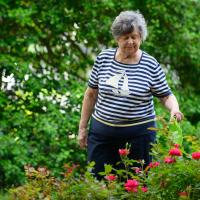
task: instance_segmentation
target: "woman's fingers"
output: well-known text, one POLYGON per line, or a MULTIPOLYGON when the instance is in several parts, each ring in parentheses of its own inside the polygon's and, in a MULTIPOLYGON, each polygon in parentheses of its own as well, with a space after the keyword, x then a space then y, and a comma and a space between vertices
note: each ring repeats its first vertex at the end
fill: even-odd
POLYGON ((182 114, 180 111, 176 111, 178 112, 172 112, 171 115, 171 119, 174 118, 179 122, 184 118, 183 112, 182 114))

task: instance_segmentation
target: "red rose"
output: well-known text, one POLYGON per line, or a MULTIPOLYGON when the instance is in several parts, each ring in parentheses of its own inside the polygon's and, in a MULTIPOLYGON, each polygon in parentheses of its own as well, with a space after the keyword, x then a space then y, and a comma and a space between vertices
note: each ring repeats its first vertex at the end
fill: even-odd
POLYGON ((129 154, 129 150, 127 149, 119 149, 119 152, 120 156, 127 156, 129 154))
POLYGON ((144 192, 147 192, 148 190, 148 188, 144 186, 140 189, 144 192))
POLYGON ((175 148, 179 148, 181 146, 178 144, 174 144, 174 145, 175 148))
POLYGON ((138 186, 139 184, 137 180, 131 179, 133 180, 127 180, 127 181, 124 185, 125 189, 130 192, 137 192, 138 190, 138 186))
POLYGON ((175 158, 167 157, 164 159, 164 162, 170 164, 176 162, 176 159, 175 158))
POLYGON ((137 187, 139 184, 137 180, 133 179, 131 179, 127 180, 127 182, 125 184, 125 186, 130 187, 137 187))
POLYGON ((178 193, 180 197, 187 197, 188 195, 188 193, 184 191, 178 193))
POLYGON ((113 181, 117 179, 117 176, 113 175, 109 175, 105 176, 105 179, 109 181, 113 181))
POLYGON ((192 158, 197 160, 200 159, 200 152, 193 152, 192 154, 192 158))
POLYGON ((125 189, 129 192, 135 192, 135 193, 139 190, 137 188, 125 187, 125 189))
POLYGON ((154 168, 160 165, 160 163, 158 162, 151 162, 149 165, 150 168, 154 168))
POLYGON ((174 156, 181 156, 182 154, 180 150, 181 149, 176 148, 172 148, 174 149, 170 149, 169 154, 169 155, 174 156))

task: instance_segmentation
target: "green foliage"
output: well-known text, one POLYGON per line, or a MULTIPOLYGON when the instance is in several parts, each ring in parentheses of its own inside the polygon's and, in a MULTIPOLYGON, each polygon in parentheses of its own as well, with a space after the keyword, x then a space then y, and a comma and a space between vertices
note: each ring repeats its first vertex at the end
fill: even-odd
MULTIPOLYGON (((24 185, 10 190, 10 199, 20 200, 39 199, 52 199, 57 200, 71 199, 69 200, 82 199, 86 200, 95 199, 116 199, 160 200, 158 199, 166 200, 170 199, 174 200, 183 198, 186 199, 195 200, 200 198, 200 190, 199 186, 200 180, 200 154, 198 159, 192 159, 192 156, 184 151, 184 146, 179 147, 175 145, 176 147, 171 146, 173 143, 166 134, 166 127, 170 135, 173 135, 167 123, 164 120, 162 123, 164 128, 160 130, 160 134, 165 138, 167 148, 164 149, 159 147, 163 145, 159 140, 158 143, 154 145, 154 155, 156 155, 157 162, 152 162, 145 170, 142 167, 144 163, 140 161, 129 160, 128 155, 129 151, 126 151, 126 155, 121 153, 121 162, 124 164, 125 168, 116 170, 110 165, 105 165, 105 171, 100 173, 106 178, 98 182, 90 172, 94 165, 94 163, 90 163, 83 174, 78 173, 78 166, 72 165, 66 165, 63 179, 57 179, 51 176, 46 168, 40 168, 36 169, 32 167, 28 166, 25 168, 29 181, 24 185), (177 155, 169 153, 169 149, 175 149, 179 152, 181 152, 185 155, 177 155), (173 162, 170 163, 165 161, 166 156, 172 158, 173 162), (141 163, 141 168, 133 167, 135 162, 141 163)), ((174 124, 177 128, 176 132, 179 131, 179 127, 174 124)))
POLYGON ((144 10, 148 20, 150 17, 149 23, 150 31, 149 29, 150 35, 149 40, 147 44, 148 48, 152 49, 157 58, 164 64, 169 64, 177 71, 179 75, 181 80, 181 84, 185 87, 192 86, 198 93, 199 88, 194 85, 200 85, 198 78, 200 72, 199 63, 199 58, 200 54, 197 48, 200 44, 198 28, 200 24, 198 14, 200 10, 200 1, 179 1, 178 4, 175 0, 164 1, 161 3, 155 0, 149 0, 144 10), (193 9, 195 6, 195 11, 193 9))
POLYGON ((3 187, 14 184, 20 184, 24 182, 25 178, 23 172, 23 166, 26 164, 30 164, 34 166, 47 166, 54 174, 59 175, 62 167, 66 162, 73 161, 82 164, 85 162, 85 153, 78 148, 76 141, 77 125, 79 120, 79 116, 83 92, 84 87, 80 86, 78 82, 72 86, 68 85, 69 90, 62 88, 66 92, 62 96, 59 91, 54 90, 50 91, 43 89, 39 92, 39 96, 34 97, 33 91, 24 93, 22 90, 17 90, 14 96, 17 101, 15 101, 8 99, 4 103, 2 110, 5 110, 1 114, 0 128, 1 132, 0 139, 1 146, 0 147, 0 153, 1 161, 0 163, 1 179, 0 183, 3 187))
POLYGON ((176 120, 174 120, 174 122, 169 124, 169 132, 171 132, 171 138, 173 142, 173 143, 177 144, 182 145, 183 139, 182 130, 180 126, 176 120))
MULTIPOLYGON (((149 53, 157 58, 159 62, 171 67, 168 72, 170 85, 180 101, 181 108, 185 115, 192 123, 185 121, 183 135, 188 140, 184 143, 190 152, 199 144, 195 138, 199 136, 200 119, 199 96, 199 58, 199 19, 198 15, 200 7, 199 1, 190 1, 184 0, 178 3, 174 0, 160 2, 154 0, 144 1, 138 0, 134 1, 126 0, 122 3, 118 0, 89 1, 85 0, 36 1, 24 0, 8 1, 0 1, 0 23, 1 27, 0 36, 0 85, 1 89, 0 94, 0 187, 22 184, 25 180, 23 173, 23 165, 28 164, 35 166, 47 166, 55 176, 61 173, 63 164, 70 161, 85 163, 85 152, 79 149, 76 142, 81 103, 87 79, 86 71, 91 68, 95 56, 103 48, 117 46, 110 33, 110 27, 114 18, 121 10, 134 10, 139 9, 145 16, 148 22, 149 32, 149 37, 142 48, 149 53), (8 90, 9 80, 5 81, 2 77, 7 78, 13 75, 16 84, 8 90), (176 77, 171 76, 171 69, 175 70, 180 80, 178 85, 176 77)), ((158 114, 165 113, 158 106, 158 114)))
MULTIPOLYGON (((195 180, 199 180, 200 176, 199 166, 199 162, 198 162, 194 160, 183 160, 179 159, 175 164, 168 164, 161 163, 161 164, 156 170, 155 168, 151 170, 151 173, 149 173, 149 178, 148 182, 151 183, 149 190, 153 191, 153 195, 154 199, 178 199, 179 193, 183 191, 187 192, 190 197, 185 199, 198 199, 200 198, 199 194, 200 194, 199 184, 200 183, 195 180)), ((150 200, 151 198, 151 193, 150 195, 150 200)))

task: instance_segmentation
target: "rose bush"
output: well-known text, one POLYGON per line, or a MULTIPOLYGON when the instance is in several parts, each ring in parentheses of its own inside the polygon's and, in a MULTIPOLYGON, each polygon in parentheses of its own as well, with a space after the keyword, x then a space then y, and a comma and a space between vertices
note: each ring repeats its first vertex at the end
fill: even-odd
POLYGON ((195 200, 200 199, 200 152, 197 148, 194 152, 186 152, 182 143, 176 143, 173 141, 182 141, 180 131, 176 132, 178 139, 175 136, 173 131, 171 131, 169 127, 163 126, 165 127, 157 131, 159 135, 164 138, 163 142, 158 141, 153 147, 152 153, 154 160, 144 169, 144 161, 138 160, 130 160, 128 157, 129 152, 128 145, 123 149, 119 149, 119 154, 121 157, 121 163, 124 168, 120 169, 115 169, 110 165, 105 165, 105 171, 100 173, 103 178, 101 181, 96 180, 91 173, 95 163, 90 163, 86 168, 84 173, 81 173, 81 170, 79 166, 74 164, 66 164, 63 174, 63 179, 59 179, 52 176, 49 171, 45 168, 40 167, 36 169, 30 166, 25 167, 26 176, 28 177, 28 182, 24 185, 10 190, 10 200, 21 200, 44 199, 63 200, 67 199, 71 200, 110 199, 114 200, 123 199, 154 200, 167 200, 186 199, 195 200))

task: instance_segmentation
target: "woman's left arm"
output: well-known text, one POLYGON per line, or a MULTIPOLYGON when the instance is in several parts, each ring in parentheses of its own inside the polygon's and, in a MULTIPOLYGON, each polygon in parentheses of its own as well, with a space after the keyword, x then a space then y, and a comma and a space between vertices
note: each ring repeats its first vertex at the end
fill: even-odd
POLYGON ((165 97, 159 98, 162 104, 170 111, 171 117, 170 119, 176 118, 178 120, 176 121, 181 121, 183 119, 183 115, 181 111, 180 113, 179 106, 179 105, 176 98, 173 94, 170 95, 165 97))

